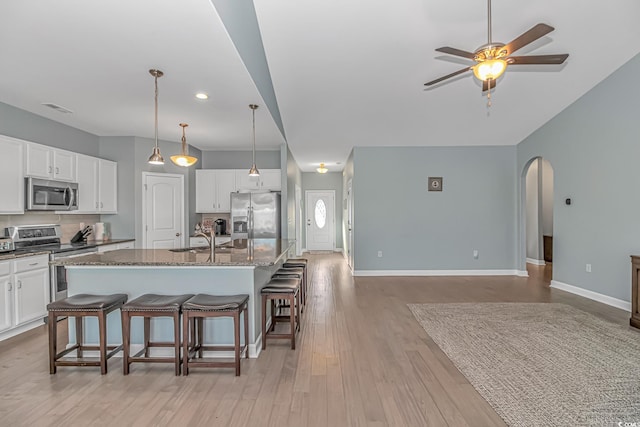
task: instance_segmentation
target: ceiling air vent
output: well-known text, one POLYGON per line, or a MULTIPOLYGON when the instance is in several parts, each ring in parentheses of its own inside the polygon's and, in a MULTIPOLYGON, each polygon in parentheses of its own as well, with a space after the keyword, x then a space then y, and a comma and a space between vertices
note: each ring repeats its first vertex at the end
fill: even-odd
POLYGON ((42 105, 48 107, 57 111, 61 113, 68 114, 70 114, 74 112, 72 111, 59 105, 52 103, 42 103, 42 105))

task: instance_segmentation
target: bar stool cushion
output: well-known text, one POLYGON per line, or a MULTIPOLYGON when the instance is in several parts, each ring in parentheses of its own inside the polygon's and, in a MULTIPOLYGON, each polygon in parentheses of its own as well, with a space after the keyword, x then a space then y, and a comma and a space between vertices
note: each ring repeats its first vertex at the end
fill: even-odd
POLYGON ((290 258, 285 261, 285 264, 300 264, 300 266, 306 266, 308 262, 308 260, 304 258, 290 258))
POLYGON ((302 274, 304 273, 304 268, 302 267, 298 267, 284 266, 277 270, 277 272, 296 272, 302 274))
POLYGON ((84 294, 78 294, 67 298, 53 302, 47 305, 47 310, 51 312, 62 311, 100 311, 107 310, 114 306, 124 304, 129 297, 125 294, 98 295, 84 294))
POLYGON ((183 311, 228 311, 239 310, 248 300, 250 295, 242 294, 238 295, 218 296, 203 294, 198 294, 187 300, 183 305, 183 311))
POLYGON ((274 278, 262 288, 261 292, 262 294, 277 293, 295 293, 299 287, 300 279, 296 278, 274 278))
POLYGON ((194 294, 174 295, 145 294, 125 304, 121 309, 123 311, 146 311, 169 312, 176 312, 180 311, 182 304, 192 297, 194 294))

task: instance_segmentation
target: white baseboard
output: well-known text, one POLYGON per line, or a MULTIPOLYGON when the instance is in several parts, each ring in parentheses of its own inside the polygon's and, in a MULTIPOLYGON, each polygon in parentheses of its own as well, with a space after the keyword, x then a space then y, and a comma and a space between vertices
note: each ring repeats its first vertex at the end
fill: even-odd
POLYGON ((535 265, 542 266, 546 265, 546 262, 543 260, 536 259, 530 258, 526 258, 526 263, 532 264, 535 265))
POLYGON ((520 275, 518 270, 353 270, 353 276, 495 276, 516 275, 520 275))
POLYGON ((517 271, 516 275, 520 277, 529 277, 528 271, 524 270, 517 270, 517 271))
POLYGON ((6 331, 0 334, 0 341, 13 337, 30 330, 42 326, 44 323, 44 317, 42 318, 35 319, 27 323, 22 325, 6 331))
POLYGON ((619 299, 595 292, 554 280, 552 280, 550 287, 552 288, 562 290, 577 295, 609 305, 626 311, 631 312, 631 303, 619 299))

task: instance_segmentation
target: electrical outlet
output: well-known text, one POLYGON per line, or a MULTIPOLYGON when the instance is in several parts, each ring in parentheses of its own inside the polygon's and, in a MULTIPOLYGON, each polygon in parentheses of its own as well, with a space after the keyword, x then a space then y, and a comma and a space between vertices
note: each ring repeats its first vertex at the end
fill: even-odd
POLYGON ((383 255, 382 251, 378 251, 377 256, 379 257, 377 258, 382 258, 383 256, 383 255))
POLYGON ((587 272, 591 273, 592 272, 592 268, 591 264, 586 264, 586 272, 587 272))
POLYGON ((473 250, 473 257, 474 259, 478 259, 479 258, 479 254, 478 250, 473 250))

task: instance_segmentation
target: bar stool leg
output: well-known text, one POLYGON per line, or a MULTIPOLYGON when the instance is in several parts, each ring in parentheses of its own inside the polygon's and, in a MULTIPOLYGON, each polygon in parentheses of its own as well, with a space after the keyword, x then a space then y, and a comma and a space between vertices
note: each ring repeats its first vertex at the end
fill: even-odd
POLYGON ((240 323, 239 312, 234 312, 233 318, 234 326, 234 350, 235 368, 236 376, 240 376, 240 323))
POLYGON ((248 340, 249 334, 248 329, 248 309, 247 305, 245 305, 243 311, 244 309, 244 333, 245 341, 244 339, 245 347, 245 358, 249 359, 249 349, 248 340))
POLYGON ((145 351, 144 355, 145 357, 149 357, 150 345, 150 323, 151 319, 150 318, 145 316, 144 319, 144 349, 145 351))
POLYGON ((129 361, 130 353, 130 329, 131 317, 128 312, 124 311, 122 313, 123 345, 123 375, 128 375, 130 370, 130 359, 129 361))
POLYGON ((291 349, 295 351, 295 345, 296 323, 296 314, 299 313, 299 308, 296 303, 294 294, 290 294, 288 298, 289 299, 290 309, 291 336, 291 349), (295 310, 294 308, 295 305, 295 310))
POLYGON ((76 316, 75 319, 76 331, 75 336, 76 334, 76 344, 78 345, 77 352, 77 358, 82 358, 83 356, 83 351, 82 347, 83 343, 83 318, 79 316, 76 316))
POLYGON ((174 327, 174 345, 175 367, 175 375, 178 376, 180 375, 180 370, 181 366, 180 359, 180 311, 174 313, 173 317, 174 327))
POLYGON ((203 357, 203 342, 204 318, 200 317, 198 317, 197 319, 196 317, 197 327, 197 339, 198 355, 201 360, 203 357))
MULTIPOLYGON (((262 311, 261 309, 262 323, 261 331, 262 337, 262 350, 266 350, 266 338, 267 340, 266 333, 266 319, 267 313, 266 315, 267 301, 267 295, 262 295, 262 305, 261 303, 262 311)), ((273 323, 273 318, 272 320, 273 323)), ((272 316, 273 317, 273 313, 272 316)))
POLYGON ((107 374, 107 342, 106 319, 106 314, 102 311, 98 313, 98 319, 100 335, 100 345, 99 343, 100 351, 100 358, 101 374, 103 375, 107 374))
POLYGON ((194 345, 195 338, 193 329, 195 325, 190 320, 188 311, 187 313, 183 313, 183 375, 187 376, 189 372, 188 364, 189 358, 189 344, 194 345), (191 332, 189 326, 191 325, 191 332))
POLYGON ((49 344, 49 354, 50 374, 56 374, 56 369, 55 359, 57 352, 57 316, 53 312, 49 312, 48 315, 49 344))

